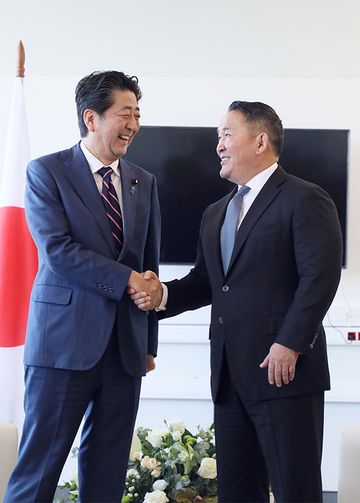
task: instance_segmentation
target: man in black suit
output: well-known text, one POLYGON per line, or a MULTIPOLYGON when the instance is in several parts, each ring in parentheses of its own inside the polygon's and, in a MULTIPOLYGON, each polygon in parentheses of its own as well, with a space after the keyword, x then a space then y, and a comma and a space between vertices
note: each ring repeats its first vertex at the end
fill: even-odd
MULTIPOLYGON (((215 410, 219 503, 267 502, 270 482, 278 503, 302 502, 307 503, 322 501, 321 464, 323 429, 324 391, 330 388, 325 336, 322 321, 333 299, 340 279, 342 255, 341 231, 335 206, 328 194, 318 186, 287 174, 278 164, 283 138, 282 124, 274 110, 265 104, 236 101, 231 104, 219 128, 217 152, 221 160, 220 176, 237 184, 232 193, 206 208, 202 219, 197 259, 194 268, 184 278, 166 283, 168 296, 162 317, 168 317, 212 303, 210 335, 211 351, 211 384, 215 410)), ((155 307, 145 292, 136 294, 132 291, 134 300, 142 310, 155 307)))

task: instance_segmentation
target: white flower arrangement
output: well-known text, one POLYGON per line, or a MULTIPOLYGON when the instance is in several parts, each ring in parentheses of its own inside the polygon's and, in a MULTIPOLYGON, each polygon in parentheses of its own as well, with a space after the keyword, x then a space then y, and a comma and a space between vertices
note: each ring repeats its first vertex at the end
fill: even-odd
MULTIPOLYGON (((165 430, 155 430, 139 427, 134 434, 125 485, 125 492, 121 503, 217 503, 216 461, 215 450, 215 439, 213 426, 207 429, 198 427, 196 434, 192 434, 187 428, 185 422, 178 420, 164 420, 166 426, 165 430)), ((69 492, 68 501, 78 502, 78 490, 77 483, 75 479, 65 483, 62 489, 67 488, 69 492)))
POLYGON ((217 503, 217 494, 215 443, 214 428, 205 429, 198 427, 195 435, 190 432, 182 420, 165 420, 166 430, 153 430, 145 428, 138 428, 134 436, 130 454, 129 468, 126 480, 126 490, 121 503, 191 503, 196 502, 217 503))

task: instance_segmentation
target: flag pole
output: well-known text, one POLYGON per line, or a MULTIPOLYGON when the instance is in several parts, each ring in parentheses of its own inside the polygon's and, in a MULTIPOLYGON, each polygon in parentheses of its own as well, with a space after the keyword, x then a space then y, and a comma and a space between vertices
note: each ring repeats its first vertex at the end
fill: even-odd
POLYGON ((25 76, 25 51, 24 46, 21 40, 20 40, 18 45, 17 60, 17 66, 16 77, 24 78, 25 76))
POLYGON ((26 166, 31 159, 25 101, 24 97, 25 51, 21 40, 17 46, 16 58, 14 67, 15 79, 12 99, 10 109, 8 131, 1 177, 0 192, 0 349, 0 421, 14 423, 21 431, 23 419, 23 355, 31 288, 38 268, 37 250, 30 234, 25 217, 24 200, 26 177, 26 166))

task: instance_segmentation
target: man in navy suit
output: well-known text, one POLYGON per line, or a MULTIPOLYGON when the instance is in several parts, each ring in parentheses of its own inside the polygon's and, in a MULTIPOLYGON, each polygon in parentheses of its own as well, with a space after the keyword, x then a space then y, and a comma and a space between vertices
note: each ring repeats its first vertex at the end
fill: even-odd
MULTIPOLYGON (((342 237, 336 209, 329 195, 318 186, 287 174, 278 164, 283 138, 282 124, 274 109, 262 103, 237 101, 232 103, 218 130, 217 152, 221 160, 220 176, 237 184, 232 193, 205 209, 201 225, 197 259, 194 267, 186 277, 166 283, 168 295, 163 318, 212 303, 210 334, 211 354, 211 381, 215 412, 219 503, 268 502, 270 482, 277 503, 322 502, 321 463, 323 428, 324 390, 330 389, 325 337, 322 321, 334 296, 340 279, 342 256, 342 237), (233 226, 233 242, 229 251, 231 221, 233 226), (236 207, 239 195, 242 203, 236 207)), ((141 310, 155 306, 145 292, 132 295, 141 310)))
POLYGON ((125 291, 129 286, 146 290, 151 297, 157 291, 153 282, 145 282, 138 271, 158 268, 160 232, 160 216, 155 178, 134 164, 121 159, 139 129, 140 113, 138 102, 142 96, 137 79, 116 71, 93 73, 80 81, 75 91, 81 142, 69 149, 42 157, 31 162, 28 167, 25 206, 29 228, 38 248, 39 268, 32 291, 25 349, 25 419, 18 461, 10 480, 5 498, 5 503, 51 503, 61 471, 81 421, 85 415, 78 458, 80 502, 85 503, 119 503, 122 496, 133 429, 137 411, 142 375, 153 369, 157 348, 157 321, 154 314, 138 311, 125 291))

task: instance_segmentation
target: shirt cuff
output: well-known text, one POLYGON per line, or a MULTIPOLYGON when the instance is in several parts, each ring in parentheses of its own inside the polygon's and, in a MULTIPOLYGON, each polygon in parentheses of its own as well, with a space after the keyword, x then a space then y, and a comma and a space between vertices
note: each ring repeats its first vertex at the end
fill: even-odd
POLYGON ((154 310, 157 312, 166 310, 166 306, 168 298, 168 289, 166 285, 162 283, 161 284, 163 289, 163 293, 161 302, 160 305, 154 310))

